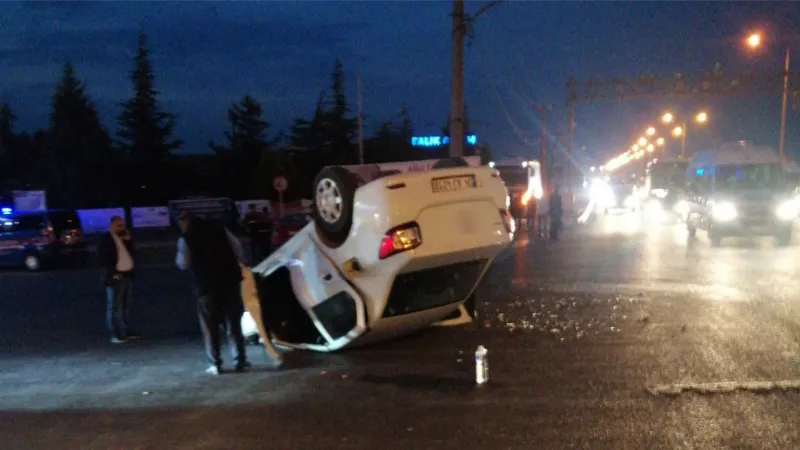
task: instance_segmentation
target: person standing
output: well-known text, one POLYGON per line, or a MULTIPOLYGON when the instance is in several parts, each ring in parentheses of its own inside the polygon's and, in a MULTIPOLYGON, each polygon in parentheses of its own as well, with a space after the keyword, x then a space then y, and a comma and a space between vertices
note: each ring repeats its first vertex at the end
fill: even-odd
POLYGON ((562 225, 563 212, 562 205, 562 200, 559 187, 556 186, 549 200, 550 228, 550 239, 556 241, 558 240, 562 225))
POLYGON ((138 339, 140 335, 132 331, 128 325, 128 321, 131 303, 135 264, 135 251, 130 233, 125 227, 125 222, 121 216, 113 216, 110 221, 109 232, 103 235, 98 244, 98 251, 101 262, 105 270, 104 284, 107 304, 106 319, 111 342, 115 344, 119 344, 132 339, 138 339))
POLYGON ((244 307, 241 296, 242 268, 244 261, 242 249, 237 239, 223 225, 197 217, 192 217, 188 212, 182 212, 179 219, 179 225, 183 235, 178 242, 178 251, 175 264, 182 270, 190 270, 194 279, 194 286, 198 299, 198 314, 205 345, 206 355, 211 365, 205 372, 212 374, 220 374, 224 366, 220 353, 220 328, 225 324, 236 363, 235 370, 240 373, 250 366, 246 356, 245 341, 241 327, 241 319, 244 312, 244 307))

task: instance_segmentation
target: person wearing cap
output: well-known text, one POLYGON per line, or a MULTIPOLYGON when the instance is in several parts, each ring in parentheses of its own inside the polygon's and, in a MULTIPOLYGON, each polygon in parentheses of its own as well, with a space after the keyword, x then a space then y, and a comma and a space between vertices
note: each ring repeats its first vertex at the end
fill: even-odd
POLYGON ((182 236, 178 243, 178 252, 176 256, 176 265, 182 270, 189 270, 193 276, 195 292, 198 298, 198 315, 204 338, 206 356, 211 364, 205 372, 218 375, 223 369, 223 361, 220 354, 220 330, 224 324, 227 329, 235 360, 235 371, 242 372, 250 366, 246 356, 245 341, 241 327, 241 320, 244 310, 241 294, 242 273, 241 268, 245 260, 241 246, 236 238, 222 224, 195 216, 183 211, 178 220, 182 236))

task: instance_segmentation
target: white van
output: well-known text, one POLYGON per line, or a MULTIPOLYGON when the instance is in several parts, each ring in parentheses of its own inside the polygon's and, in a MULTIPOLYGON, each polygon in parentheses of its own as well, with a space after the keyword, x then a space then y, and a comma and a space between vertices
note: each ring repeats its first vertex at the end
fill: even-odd
POLYGON ((697 152, 691 160, 686 173, 686 225, 690 236, 694 236, 697 229, 705 229, 713 246, 718 246, 724 236, 775 236, 777 245, 788 245, 791 239, 793 222, 798 214, 798 202, 792 195, 790 186, 786 181, 779 156, 772 148, 754 145, 744 140, 723 145, 715 149, 697 152))

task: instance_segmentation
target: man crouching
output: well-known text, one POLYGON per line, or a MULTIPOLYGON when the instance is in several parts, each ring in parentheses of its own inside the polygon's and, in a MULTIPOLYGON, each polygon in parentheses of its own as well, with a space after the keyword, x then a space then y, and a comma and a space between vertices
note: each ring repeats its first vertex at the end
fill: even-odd
POLYGON ((222 370, 222 360, 220 354, 220 327, 225 324, 236 362, 235 370, 240 373, 250 366, 246 357, 245 342, 241 328, 241 320, 244 310, 239 283, 243 280, 240 263, 243 259, 241 246, 238 241, 223 225, 191 215, 184 211, 179 218, 179 225, 183 235, 179 241, 176 265, 182 270, 190 270, 193 276, 195 290, 198 297, 198 313, 206 350, 207 357, 212 365, 205 371, 211 374, 219 374, 222 370))

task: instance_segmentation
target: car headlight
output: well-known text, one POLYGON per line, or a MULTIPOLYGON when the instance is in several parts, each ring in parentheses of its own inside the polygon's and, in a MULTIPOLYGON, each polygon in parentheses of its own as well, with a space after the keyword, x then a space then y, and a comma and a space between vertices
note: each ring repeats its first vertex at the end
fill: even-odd
POLYGON ((776 215, 781 219, 786 220, 792 220, 798 216, 798 203, 794 201, 785 201, 779 205, 776 211, 776 215))
POLYGON ((735 219, 737 216, 737 212, 734 204, 730 202, 721 202, 717 203, 714 203, 712 207, 712 215, 715 220, 722 221, 729 221, 735 219))
POLYGON ((676 203, 675 208, 675 212, 681 216, 684 217, 688 214, 690 209, 689 204, 685 200, 681 200, 676 203))

